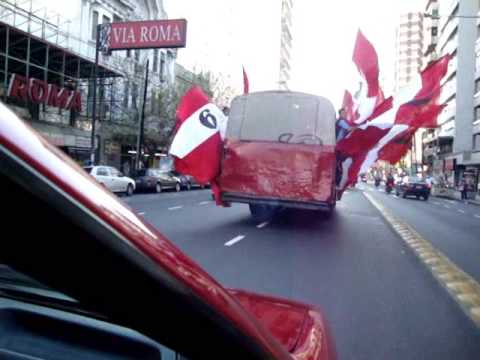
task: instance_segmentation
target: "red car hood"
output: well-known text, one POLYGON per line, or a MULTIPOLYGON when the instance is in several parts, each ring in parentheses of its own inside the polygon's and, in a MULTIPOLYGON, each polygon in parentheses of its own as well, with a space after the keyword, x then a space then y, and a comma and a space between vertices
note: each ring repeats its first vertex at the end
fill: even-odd
POLYGON ((291 353, 294 358, 299 360, 308 359, 336 359, 336 353, 325 322, 320 312, 304 304, 275 297, 267 296, 236 289, 228 289, 228 292, 236 298, 244 308, 257 318, 264 327, 268 329, 273 336, 291 353))

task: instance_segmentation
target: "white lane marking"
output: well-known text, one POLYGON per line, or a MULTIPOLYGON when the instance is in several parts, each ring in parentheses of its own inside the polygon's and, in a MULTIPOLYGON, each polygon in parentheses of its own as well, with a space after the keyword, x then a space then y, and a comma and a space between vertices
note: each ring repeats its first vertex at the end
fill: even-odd
POLYGON ((239 235, 234 238, 226 242, 224 245, 229 247, 230 246, 231 246, 245 238, 245 235, 239 235))
POLYGON ((450 206, 444 204, 443 206, 446 208, 450 209, 450 206))
POLYGON ((437 202, 431 202, 436 205, 441 205, 441 203, 437 202))
POLYGON ((264 222, 259 224, 256 226, 256 227, 260 229, 266 226, 266 224, 267 226, 269 222, 267 221, 264 222))
POLYGON ((465 211, 460 209, 456 210, 461 213, 465 213, 465 211))
POLYGON ((138 212, 138 215, 145 215, 145 212, 138 212))
POLYGON ((203 201, 198 204, 200 205, 206 205, 211 203, 211 201, 203 201))
POLYGON ((451 204, 455 204, 455 201, 451 200, 445 200, 451 204))
POLYGON ((399 196, 395 195, 393 195, 395 199, 396 197, 398 200, 399 196))
POLYGON ((176 206, 168 208, 168 210, 177 210, 183 208, 183 206, 176 206))
POLYGON ((476 218, 480 218, 480 214, 476 214, 474 215, 476 218))

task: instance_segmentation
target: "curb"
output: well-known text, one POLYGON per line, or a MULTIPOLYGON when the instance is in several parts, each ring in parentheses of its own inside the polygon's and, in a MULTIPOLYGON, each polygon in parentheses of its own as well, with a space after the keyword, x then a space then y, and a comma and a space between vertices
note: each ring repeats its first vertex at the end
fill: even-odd
POLYGON ((450 295, 474 324, 480 329, 480 284, 457 266, 440 251, 435 248, 430 242, 425 239, 406 223, 395 216, 386 208, 372 197, 370 194, 363 192, 364 195, 370 202, 382 215, 394 230, 432 274, 440 284, 450 295))

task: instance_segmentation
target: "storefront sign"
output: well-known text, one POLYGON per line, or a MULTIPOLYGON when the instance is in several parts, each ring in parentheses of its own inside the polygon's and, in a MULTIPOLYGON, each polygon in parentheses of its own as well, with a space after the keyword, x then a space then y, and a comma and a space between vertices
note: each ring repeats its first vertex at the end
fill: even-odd
POLYGON ((12 74, 8 89, 7 96, 21 99, 25 101, 30 101, 38 104, 42 103, 53 107, 57 107, 62 109, 73 110, 77 112, 81 112, 81 95, 79 91, 76 91, 65 88, 60 88, 54 84, 50 84, 44 81, 34 78, 27 78, 16 74, 12 74))
POLYGON ((172 19, 170 20, 157 20, 145 21, 123 22, 110 23, 101 25, 99 35, 99 50, 106 52, 113 50, 138 49, 143 48, 177 48, 186 46, 186 33, 187 23, 185 19, 172 19))

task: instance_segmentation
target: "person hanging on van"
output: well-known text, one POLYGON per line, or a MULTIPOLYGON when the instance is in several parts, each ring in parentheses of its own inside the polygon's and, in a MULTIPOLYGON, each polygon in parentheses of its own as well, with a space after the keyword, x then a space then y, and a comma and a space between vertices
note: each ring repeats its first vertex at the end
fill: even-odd
POLYGON ((350 132, 351 128, 351 127, 346 119, 346 116, 345 111, 342 107, 339 111, 339 115, 337 120, 336 123, 336 141, 338 142, 344 138, 345 138, 348 133, 350 132))

